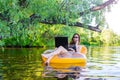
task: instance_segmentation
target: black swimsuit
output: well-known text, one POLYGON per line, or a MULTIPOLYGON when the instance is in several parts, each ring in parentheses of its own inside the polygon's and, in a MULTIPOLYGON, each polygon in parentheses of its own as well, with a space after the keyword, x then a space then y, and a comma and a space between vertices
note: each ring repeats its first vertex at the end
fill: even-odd
POLYGON ((71 48, 75 50, 76 53, 76 46, 74 45, 70 45, 69 49, 70 48, 71 48))

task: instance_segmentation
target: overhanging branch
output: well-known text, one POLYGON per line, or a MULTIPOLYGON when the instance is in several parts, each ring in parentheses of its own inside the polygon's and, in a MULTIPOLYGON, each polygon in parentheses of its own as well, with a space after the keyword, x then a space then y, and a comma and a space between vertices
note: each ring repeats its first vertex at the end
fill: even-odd
MULTIPOLYGON (((84 24, 79 22, 75 22, 74 24, 69 23, 67 24, 69 26, 73 26, 85 28, 93 31, 100 32, 102 31, 99 29, 99 23, 97 26, 85 25, 84 24), (88 27, 85 27, 86 26, 88 27)), ((56 24, 60 24, 66 25, 66 24, 67 22, 64 20, 61 21, 61 23, 60 22, 56 22, 58 21, 54 19, 53 20, 43 19, 45 20, 39 20, 40 23, 49 24, 51 25, 56 24)), ((30 16, 30 21, 33 21, 34 19, 39 18, 40 19, 41 17, 34 14, 30 16)), ((31 23, 33 22, 29 22, 31 23)))
POLYGON ((116 1, 114 0, 109 0, 104 3, 97 6, 95 6, 89 9, 84 11, 85 12, 81 12, 79 13, 82 17, 83 14, 87 14, 87 13, 95 11, 100 10, 108 6, 114 2, 116 1))
MULTIPOLYGON (((102 31, 99 29, 99 23, 97 26, 85 25, 79 22, 77 22, 73 24, 68 23, 70 24, 67 24, 69 26, 73 26, 85 28, 93 31, 100 32, 102 31), (86 26, 88 27, 85 27, 86 26)), ((45 21, 41 21, 41 23, 53 25, 51 24, 61 24, 66 25, 66 23, 65 20, 63 23, 51 22, 47 21, 43 20, 45 21)))

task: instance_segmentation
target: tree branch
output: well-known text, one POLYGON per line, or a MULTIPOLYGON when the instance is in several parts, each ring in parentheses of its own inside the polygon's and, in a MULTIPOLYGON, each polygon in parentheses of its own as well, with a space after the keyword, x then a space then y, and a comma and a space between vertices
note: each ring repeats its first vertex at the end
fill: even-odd
POLYGON ((77 22, 74 24, 68 26, 73 26, 82 27, 93 31, 100 32, 102 31, 99 29, 99 25, 101 24, 96 25, 98 26, 85 25, 83 23, 77 22), (85 27, 86 26, 88 27, 85 27))
POLYGON ((79 13, 82 17, 83 14, 87 14, 87 13, 95 11, 100 10, 108 6, 114 2, 116 1, 114 0, 109 0, 104 3, 97 6, 95 6, 89 9, 84 11, 85 12, 81 12, 79 13))
MULTIPOLYGON (((83 23, 77 22, 73 24, 70 24, 69 22, 68 26, 73 26, 85 28, 93 31, 100 32, 102 31, 97 27, 99 27, 99 23, 97 26, 85 25, 83 23), (88 27, 85 27, 86 26, 88 27)), ((53 25, 51 24, 59 24, 56 22, 52 22, 44 20, 45 21, 40 21, 41 23, 53 25)), ((64 20, 62 23, 58 23, 61 24, 66 25, 66 22, 64 20)))

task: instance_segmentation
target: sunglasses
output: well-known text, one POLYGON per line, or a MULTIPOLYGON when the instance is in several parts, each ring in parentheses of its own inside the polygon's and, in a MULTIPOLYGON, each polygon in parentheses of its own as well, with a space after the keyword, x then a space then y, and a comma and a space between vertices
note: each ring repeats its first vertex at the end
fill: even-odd
POLYGON ((78 37, 72 37, 75 38, 80 38, 78 37))

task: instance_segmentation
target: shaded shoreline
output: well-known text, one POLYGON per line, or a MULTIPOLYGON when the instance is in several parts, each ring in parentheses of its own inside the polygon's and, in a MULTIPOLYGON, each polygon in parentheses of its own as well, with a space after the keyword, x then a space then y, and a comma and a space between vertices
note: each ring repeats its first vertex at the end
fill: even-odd
POLYGON ((2 46, 5 48, 44 48, 44 46, 2 46))

